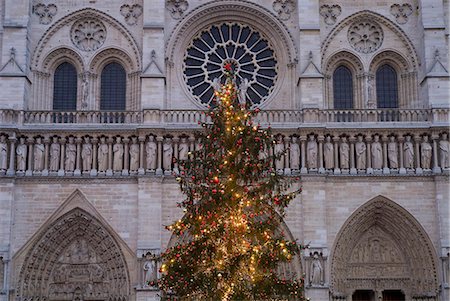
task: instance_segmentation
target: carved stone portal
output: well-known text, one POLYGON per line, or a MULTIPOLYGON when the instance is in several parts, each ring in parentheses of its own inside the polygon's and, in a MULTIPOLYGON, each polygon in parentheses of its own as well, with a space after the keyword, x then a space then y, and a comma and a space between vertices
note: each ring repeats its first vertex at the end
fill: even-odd
POLYGON ((23 264, 18 282, 17 295, 18 300, 127 300, 130 294, 128 274, 125 259, 116 241, 100 222, 83 210, 76 208, 61 217, 50 226, 48 230, 43 233, 32 246, 23 264))

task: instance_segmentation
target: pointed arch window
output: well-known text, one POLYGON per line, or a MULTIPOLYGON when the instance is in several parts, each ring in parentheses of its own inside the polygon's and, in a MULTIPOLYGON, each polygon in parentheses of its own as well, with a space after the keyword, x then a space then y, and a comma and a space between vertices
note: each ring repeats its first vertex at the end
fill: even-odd
POLYGON ((385 64, 379 68, 376 72, 376 83, 377 105, 378 108, 398 108, 398 88, 397 73, 394 68, 387 64, 385 64))
POLYGON ((126 73, 124 69, 120 64, 114 62, 110 63, 103 68, 101 75, 101 89, 100 110, 119 110, 124 111, 126 108, 126 73))
POLYGON ((53 110, 66 111, 76 111, 77 95, 77 73, 75 67, 71 63, 65 62, 57 67, 54 74, 53 101, 53 110))
POLYGON ((340 66, 333 72, 333 85, 334 105, 334 109, 353 109, 353 83, 352 74, 350 70, 345 66, 340 66))

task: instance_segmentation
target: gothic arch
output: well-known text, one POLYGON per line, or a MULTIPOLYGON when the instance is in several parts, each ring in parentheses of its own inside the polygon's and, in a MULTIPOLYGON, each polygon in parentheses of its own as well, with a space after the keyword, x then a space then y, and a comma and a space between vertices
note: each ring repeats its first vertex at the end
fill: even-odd
POLYGON ((331 255, 331 281, 330 290, 334 297, 350 297, 356 289, 372 289, 381 291, 387 289, 393 289, 402 290, 407 300, 424 298, 428 300, 437 300, 439 288, 436 254, 431 241, 423 228, 415 218, 406 210, 392 201, 382 196, 378 196, 364 204, 351 215, 343 225, 336 238, 331 255))
POLYGON ((122 67, 126 70, 127 74, 134 72, 137 68, 136 64, 126 52, 120 49, 114 48, 110 48, 106 49, 103 49, 94 55, 94 56, 89 64, 89 68, 90 72, 96 74, 100 73, 104 66, 112 62, 117 62, 122 65, 122 67))
MULTIPOLYGON (((124 251, 123 243, 102 220, 94 216, 97 211, 87 201, 78 189, 71 196, 38 232, 13 258, 15 270, 20 271, 17 277, 16 300, 73 300, 76 296, 84 300, 104 300, 125 301, 130 299, 131 289, 131 284, 126 255, 124 251), (23 260, 22 265, 18 262, 23 260), (80 208, 84 206, 87 210, 80 208)), ((128 258, 132 252, 125 247, 128 258)))
MULTIPOLYGON (((287 27, 270 11, 258 4, 247 1, 225 0, 227 1, 211 1, 199 6, 191 11, 181 20, 177 24, 171 33, 166 45, 169 85, 180 86, 196 107, 204 109, 204 106, 195 101, 186 87, 182 75, 182 65, 183 55, 189 44, 194 36, 207 27, 220 22, 236 22, 251 26, 265 37, 275 51, 279 67, 277 83, 273 91, 264 105, 269 104, 275 97, 281 89, 282 86, 293 94, 295 87, 283 79, 287 76, 295 77, 295 69, 298 59, 297 49, 294 41, 287 27)), ((171 101, 170 86, 168 88, 169 93, 168 97, 171 101)))
MULTIPOLYGON (((286 279, 290 279, 294 278, 299 277, 304 274, 301 263, 300 255, 295 255, 289 263, 282 263, 278 268, 278 273, 282 274, 286 279)), ((172 234, 167 245, 167 249, 171 248, 183 243, 190 241, 191 237, 188 232, 184 232, 182 236, 178 237, 178 236, 172 234)), ((284 237, 291 241, 296 241, 287 225, 284 221, 280 215, 280 223, 279 232, 283 233, 284 237)))
POLYGON ((77 73, 81 73, 85 69, 84 66, 83 60, 78 53, 74 50, 68 47, 61 47, 54 50, 46 56, 43 62, 42 71, 48 73, 53 73, 58 65, 64 62, 68 62, 72 64, 77 69, 77 73))
POLYGON ((338 51, 330 56, 327 60, 323 62, 323 68, 325 75, 325 97, 326 103, 325 103, 328 108, 333 108, 334 99, 333 92, 333 73, 338 66, 343 65, 350 69, 352 73, 353 79, 353 89, 354 107, 361 107, 362 97, 361 92, 360 94, 361 86, 360 81, 356 80, 364 73, 364 67, 360 57, 353 53, 348 51, 338 51))

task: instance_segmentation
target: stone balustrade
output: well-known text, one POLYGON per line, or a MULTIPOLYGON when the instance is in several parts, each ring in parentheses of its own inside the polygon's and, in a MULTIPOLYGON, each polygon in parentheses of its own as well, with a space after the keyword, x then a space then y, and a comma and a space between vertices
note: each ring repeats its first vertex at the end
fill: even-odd
MULTIPOLYGON (((193 124, 208 121, 208 117, 200 110, 167 110, 147 109, 139 111, 25 111, 2 109, 0 113, 0 124, 26 125, 31 124, 143 124, 193 124)), ((262 124, 288 124, 333 123, 339 123, 346 122, 353 123, 374 122, 379 123, 390 122, 415 123, 419 122, 436 123, 450 123, 450 109, 382 109, 360 110, 325 110, 313 109, 291 110, 267 110, 259 112, 255 119, 262 124)))
MULTIPOLYGON (((26 130, 22 132, 12 131, 0 133, 0 175, 7 176, 79 176, 83 177, 118 176, 170 175, 178 172, 177 160, 187 159, 189 152, 197 150, 201 147, 201 141, 195 138, 194 130, 177 131, 142 129, 134 131, 112 131, 96 133, 79 130, 75 133, 48 132, 26 130)), ((314 174, 319 175, 420 175, 449 173, 449 153, 448 128, 434 129, 373 129, 361 131, 354 129, 325 129, 321 128, 295 129, 274 132, 274 143, 270 150, 271 154, 283 153, 283 157, 272 164, 279 174, 292 175, 314 174)))

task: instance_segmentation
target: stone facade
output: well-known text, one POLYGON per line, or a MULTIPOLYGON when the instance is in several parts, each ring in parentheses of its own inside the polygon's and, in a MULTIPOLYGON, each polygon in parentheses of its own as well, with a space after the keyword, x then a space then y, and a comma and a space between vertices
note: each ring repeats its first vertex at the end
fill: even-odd
POLYGON ((278 172, 294 178, 303 191, 290 205, 284 219, 283 232, 309 247, 291 265, 279 267, 285 277, 305 276, 306 295, 312 300, 396 300, 448 300, 450 296, 449 88, 449 0, 368 1, 286 0, 245 1, 153 0, 120 1, 3 0, 0 6, 0 227, 0 300, 160 300, 159 291, 147 283, 159 277, 160 253, 177 242, 164 227, 183 215, 177 204, 183 197, 173 176, 180 170, 172 158, 181 159, 201 146, 195 135, 199 121, 209 122, 204 113, 214 87, 219 84, 223 63, 231 63, 239 71, 240 101, 250 101, 261 109, 256 120, 273 129, 274 147, 266 152, 287 151, 282 158, 273 162, 278 172), (121 65, 125 73, 124 110, 101 110, 103 69, 111 63, 121 65), (73 110, 53 110, 57 68, 65 62, 74 67, 76 85, 73 110), (381 108, 378 101, 383 96, 377 71, 387 64, 396 74, 397 105, 393 108, 381 108), (350 71, 352 108, 336 109, 336 68, 343 67, 350 71))

